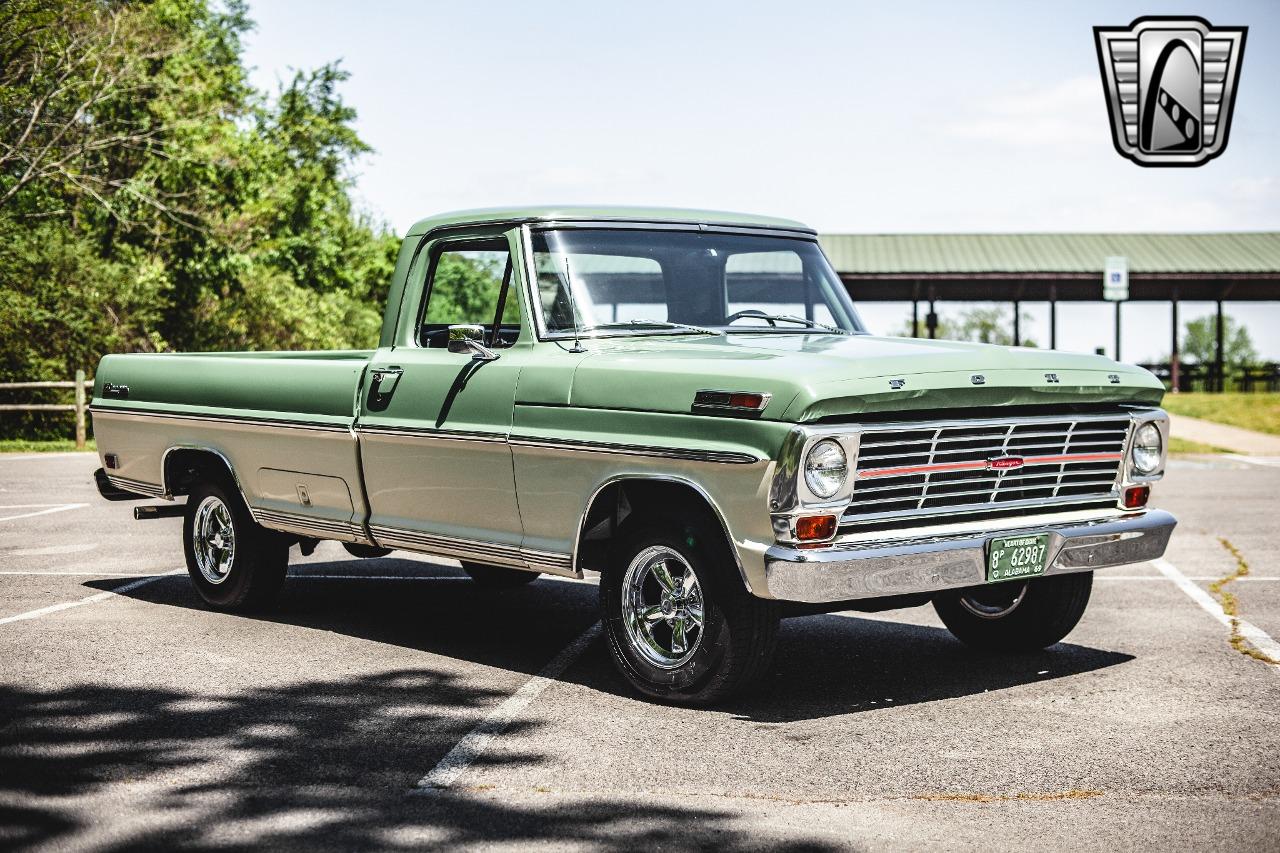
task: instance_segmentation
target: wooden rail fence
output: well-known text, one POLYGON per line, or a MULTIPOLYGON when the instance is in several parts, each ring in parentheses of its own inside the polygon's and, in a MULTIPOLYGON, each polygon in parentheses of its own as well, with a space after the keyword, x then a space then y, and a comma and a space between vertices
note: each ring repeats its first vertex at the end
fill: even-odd
POLYGON ((84 370, 76 370, 75 381, 37 381, 0 383, 0 391, 48 389, 74 389, 75 402, 71 404, 26 404, 6 403, 0 404, 0 412, 11 411, 54 411, 75 413, 75 441, 77 449, 84 449, 86 445, 86 390, 92 388, 93 382, 86 379, 84 370))

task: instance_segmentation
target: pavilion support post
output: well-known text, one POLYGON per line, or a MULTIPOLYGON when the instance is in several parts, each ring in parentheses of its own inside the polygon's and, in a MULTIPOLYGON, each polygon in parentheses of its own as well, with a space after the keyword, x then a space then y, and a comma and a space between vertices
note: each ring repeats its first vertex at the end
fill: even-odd
POLYGON ((1016 347, 1021 345, 1020 314, 1020 302, 1014 299, 1013 304, 1013 345, 1016 347))
POLYGON ((1216 302, 1216 342, 1215 363, 1216 389, 1219 393, 1225 391, 1225 358, 1223 301, 1219 298, 1216 302))
POLYGON ((937 328, 938 322, 935 305, 935 300, 930 297, 929 304, 929 311, 926 317, 926 323, 929 340, 936 339, 937 328))
POLYGON ((1179 393, 1180 383, 1179 318, 1179 306, 1177 290, 1175 286, 1171 300, 1172 318, 1172 332, 1170 366, 1170 375, 1171 393, 1179 393))
POLYGON ((1115 333, 1114 358, 1117 362, 1121 361, 1121 334, 1122 330, 1121 319, 1121 307, 1123 303, 1120 301, 1115 301, 1115 333))
POLYGON ((912 337, 917 338, 919 337, 919 316, 918 312, 919 306, 918 300, 913 298, 912 303, 912 337))
POLYGON ((1057 349, 1057 344, 1056 304, 1057 300, 1056 285, 1050 285, 1050 291, 1049 314, 1050 338, 1050 349, 1057 349))

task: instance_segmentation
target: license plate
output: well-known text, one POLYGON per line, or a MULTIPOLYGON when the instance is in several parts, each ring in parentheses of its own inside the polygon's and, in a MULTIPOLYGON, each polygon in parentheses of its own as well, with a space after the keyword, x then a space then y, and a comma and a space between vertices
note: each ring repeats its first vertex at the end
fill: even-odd
POLYGON ((987 551, 987 583, 1021 579, 1041 575, 1045 573, 1049 534, 1043 533, 991 539, 987 551))

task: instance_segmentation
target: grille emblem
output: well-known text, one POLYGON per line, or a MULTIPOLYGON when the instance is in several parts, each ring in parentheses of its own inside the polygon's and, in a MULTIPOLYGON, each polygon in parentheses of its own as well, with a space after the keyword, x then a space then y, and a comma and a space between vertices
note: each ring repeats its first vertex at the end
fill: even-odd
POLYGON ((1059 376, 1055 373, 1046 373, 1044 375, 1047 382, 1051 384, 1060 384, 1060 380, 1059 376))
POLYGON ((984 375, 980 374, 974 374, 970 377, 972 384, 977 385, 984 385, 986 380, 984 375))
POLYGON ((992 458, 987 460, 986 466, 988 470, 1004 471, 1017 469, 1023 467, 1025 463, 1024 457, 1018 456, 1004 455, 1004 456, 992 458))
POLYGON ((889 384, 892 390, 899 390, 905 386, 905 379, 899 378, 889 379, 889 384))

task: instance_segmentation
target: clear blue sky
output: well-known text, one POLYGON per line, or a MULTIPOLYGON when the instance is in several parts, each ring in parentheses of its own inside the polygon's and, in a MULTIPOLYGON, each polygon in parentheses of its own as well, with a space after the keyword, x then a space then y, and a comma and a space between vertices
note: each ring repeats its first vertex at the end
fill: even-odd
MULTIPOLYGON (((522 203, 628 203, 733 209, 793 217, 828 232, 1226 230, 1280 230, 1280 3, 1036 3, 647 2, 623 7, 601 2, 304 2, 256 0, 250 10, 259 27, 246 42, 256 84, 272 90, 294 70, 338 59, 352 75, 342 93, 358 112, 357 130, 377 151, 358 166, 358 193, 368 209, 401 231, 418 218, 440 210, 522 203), (1110 139, 1091 28, 1153 14, 1200 14, 1216 24, 1250 26, 1229 148, 1221 158, 1197 169, 1142 169, 1116 155, 1110 139)), ((1153 358, 1168 350, 1168 307, 1136 305, 1125 308, 1125 359, 1153 358)), ((1103 305, 1060 309, 1060 346, 1081 351, 1112 344, 1111 312, 1103 305)), ((1228 306, 1247 323, 1264 356, 1280 360, 1280 304, 1228 306)), ((878 332, 898 329, 904 310, 896 306, 864 306, 864 315, 878 332)), ((1047 341, 1047 308, 1031 304, 1033 337, 1047 341)), ((1184 318, 1209 311, 1208 305, 1187 305, 1184 318)))

